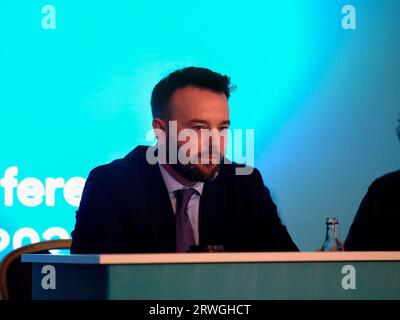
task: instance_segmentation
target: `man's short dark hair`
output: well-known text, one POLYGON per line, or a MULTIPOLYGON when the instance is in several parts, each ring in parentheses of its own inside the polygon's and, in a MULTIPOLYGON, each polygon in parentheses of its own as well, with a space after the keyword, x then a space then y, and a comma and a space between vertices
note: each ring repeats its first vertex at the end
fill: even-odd
POLYGON ((235 88, 231 85, 230 77, 215 72, 207 68, 193 67, 182 68, 169 74, 156 84, 152 92, 151 101, 152 112, 153 118, 164 118, 168 117, 168 107, 170 98, 177 89, 189 86, 193 86, 209 90, 218 93, 224 93, 227 98, 229 99, 231 91, 235 88))

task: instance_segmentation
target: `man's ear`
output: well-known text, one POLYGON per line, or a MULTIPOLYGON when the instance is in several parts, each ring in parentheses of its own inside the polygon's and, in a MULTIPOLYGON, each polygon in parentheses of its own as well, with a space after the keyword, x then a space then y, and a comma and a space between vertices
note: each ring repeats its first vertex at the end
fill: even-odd
POLYGON ((159 143, 165 144, 166 142, 167 125, 167 121, 163 119, 159 118, 154 118, 152 122, 152 126, 154 131, 155 136, 156 136, 159 143))

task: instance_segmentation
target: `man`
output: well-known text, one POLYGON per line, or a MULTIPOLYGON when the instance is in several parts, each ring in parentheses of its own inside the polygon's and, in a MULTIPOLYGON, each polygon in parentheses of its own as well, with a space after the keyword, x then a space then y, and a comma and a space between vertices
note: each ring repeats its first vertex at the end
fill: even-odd
MULTIPOLYGON (((370 185, 368 190, 361 203, 350 229, 344 245, 346 250, 351 251, 400 251, 400 245, 399 229, 400 221, 400 170, 394 172, 388 173, 377 179, 370 185)), ((397 128, 397 135, 400 141, 400 124, 397 128)))
POLYGON ((224 135, 230 123, 228 101, 231 89, 229 77, 201 68, 190 67, 173 72, 159 82, 153 90, 151 102, 153 118, 153 128, 158 139, 157 147, 138 146, 125 157, 96 168, 90 172, 82 196, 80 206, 77 212, 75 229, 72 233, 72 253, 124 253, 157 252, 186 252, 198 247, 203 248, 210 245, 222 246, 225 251, 299 251, 285 228, 281 223, 276 208, 258 170, 251 170, 244 174, 240 170, 246 167, 230 162, 225 158, 226 140, 224 135), (214 132, 204 139, 206 130, 214 132), (185 139, 178 139, 183 132, 185 139))

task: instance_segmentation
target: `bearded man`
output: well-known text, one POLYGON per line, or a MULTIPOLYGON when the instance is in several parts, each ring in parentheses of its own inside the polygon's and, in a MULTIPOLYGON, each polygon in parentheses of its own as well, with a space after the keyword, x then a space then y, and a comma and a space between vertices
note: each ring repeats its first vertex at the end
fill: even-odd
POLYGON ((72 237, 71 253, 138 253, 187 252, 216 245, 224 251, 298 251, 285 226, 282 224, 269 191, 264 185, 260 172, 252 167, 232 162, 225 157, 227 142, 227 131, 230 125, 228 100, 232 89, 229 77, 204 68, 188 67, 174 72, 162 79, 153 89, 151 100, 153 120, 152 125, 158 140, 156 146, 138 146, 125 157, 93 169, 88 176, 76 216, 76 222, 72 237))

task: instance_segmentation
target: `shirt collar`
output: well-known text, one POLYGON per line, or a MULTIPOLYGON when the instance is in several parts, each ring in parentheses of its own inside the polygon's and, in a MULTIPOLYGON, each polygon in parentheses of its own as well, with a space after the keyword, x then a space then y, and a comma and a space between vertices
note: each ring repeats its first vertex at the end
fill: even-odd
MULTIPOLYGON (((169 194, 181 189, 188 188, 176 180, 164 167, 164 166, 159 163, 158 163, 163 179, 167 188, 169 194)), ((190 187, 194 189, 201 195, 203 190, 204 184, 204 182, 198 182, 196 183, 190 187)))

